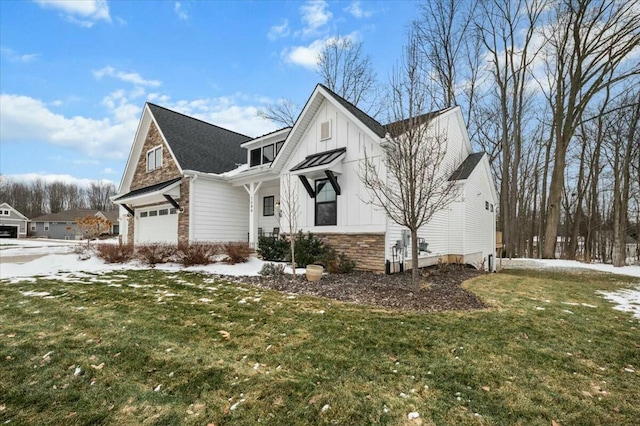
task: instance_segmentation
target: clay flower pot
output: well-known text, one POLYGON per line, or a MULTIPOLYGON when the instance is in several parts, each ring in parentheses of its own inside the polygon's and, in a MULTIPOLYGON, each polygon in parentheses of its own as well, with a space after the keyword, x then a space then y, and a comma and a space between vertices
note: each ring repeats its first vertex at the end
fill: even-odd
POLYGON ((307 265, 306 268, 306 277, 308 281, 312 281, 312 282, 320 280, 323 273, 323 267, 320 265, 307 265))

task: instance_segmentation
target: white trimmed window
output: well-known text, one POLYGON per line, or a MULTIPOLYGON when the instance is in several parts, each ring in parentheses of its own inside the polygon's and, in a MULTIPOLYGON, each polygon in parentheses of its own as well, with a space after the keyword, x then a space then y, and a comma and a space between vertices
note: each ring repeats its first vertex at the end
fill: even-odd
POLYGON ((3 215, 8 216, 10 215, 10 211, 8 210, 0 210, 0 214, 3 215))
POLYGON ((152 149, 147 152, 147 171, 151 171, 156 169, 162 167, 162 146, 159 146, 152 149))
POLYGON ((34 223, 35 224, 31 224, 31 231, 36 231, 36 224, 34 223))
POLYGON ((44 222, 44 231, 49 231, 49 222, 44 222))

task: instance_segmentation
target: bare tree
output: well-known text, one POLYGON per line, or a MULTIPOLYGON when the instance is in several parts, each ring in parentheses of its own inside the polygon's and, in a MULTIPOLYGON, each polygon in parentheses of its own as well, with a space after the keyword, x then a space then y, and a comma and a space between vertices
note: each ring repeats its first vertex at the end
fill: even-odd
POLYGON ((295 241, 298 228, 298 222, 301 211, 300 201, 298 192, 298 188, 292 181, 291 174, 287 174, 281 177, 281 190, 280 199, 281 205, 279 215, 284 218, 289 231, 290 248, 293 278, 294 282, 296 279, 295 246, 295 241))
POLYGON ((589 103, 603 90, 640 72, 640 63, 628 64, 626 60, 633 51, 637 50, 640 44, 640 2, 636 0, 560 0, 553 11, 553 21, 544 28, 547 49, 546 68, 548 89, 546 95, 552 114, 551 138, 555 150, 547 206, 543 254, 544 258, 554 258, 560 218, 561 200, 564 187, 567 149, 589 103))
POLYGON ((384 152, 381 165, 365 153, 365 158, 360 171, 360 177, 372 197, 370 203, 384 210, 389 218, 401 226, 408 228, 411 234, 412 286, 419 289, 418 248, 418 240, 417 236, 419 228, 428 223, 436 213, 446 208, 455 198, 457 194, 455 183, 449 180, 450 175, 444 166, 447 147, 447 140, 437 127, 435 120, 436 114, 427 113, 433 104, 425 84, 421 59, 415 37, 410 37, 403 62, 394 76, 391 86, 391 114, 394 122, 387 127, 389 135, 387 141, 382 146, 384 152))
POLYGON ((113 210, 116 206, 111 202, 110 197, 116 194, 116 189, 113 183, 105 181, 92 181, 87 189, 87 199, 89 208, 104 211, 113 210))
POLYGON ((281 99, 273 104, 269 104, 258 111, 258 116, 262 118, 282 125, 286 127, 293 127, 300 112, 299 106, 289 99, 281 99))
MULTIPOLYGON (((336 36, 329 39, 319 53, 317 60, 317 72, 323 84, 340 96, 374 117, 380 112, 382 104, 379 94, 380 93, 374 68, 369 56, 364 54, 362 42, 355 41, 347 36, 336 36)), ((275 103, 267 105, 258 111, 258 116, 287 127, 293 127, 300 112, 300 107, 289 99, 281 99, 275 103)))
POLYGON ((371 115, 375 117, 379 111, 378 92, 378 85, 375 72, 370 57, 363 52, 363 43, 353 40, 347 36, 337 36, 328 40, 318 55, 318 73, 322 81, 329 89, 371 115))

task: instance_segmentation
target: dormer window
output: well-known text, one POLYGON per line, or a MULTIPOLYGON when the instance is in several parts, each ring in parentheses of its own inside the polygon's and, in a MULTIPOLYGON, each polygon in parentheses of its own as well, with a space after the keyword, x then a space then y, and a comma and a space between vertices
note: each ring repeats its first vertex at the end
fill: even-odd
POLYGON ((147 152, 147 170, 148 172, 162 167, 162 146, 159 146, 152 149, 147 152))
POLYGON ((270 164, 274 160, 281 148, 284 142, 277 142, 279 143, 266 145, 262 147, 253 149, 250 152, 250 156, 249 161, 250 167, 254 167, 263 164, 270 164))

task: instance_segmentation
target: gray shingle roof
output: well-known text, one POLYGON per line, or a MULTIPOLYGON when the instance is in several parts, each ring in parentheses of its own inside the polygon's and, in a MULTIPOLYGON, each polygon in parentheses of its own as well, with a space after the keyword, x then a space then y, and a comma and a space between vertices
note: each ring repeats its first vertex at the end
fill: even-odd
POLYGON ((202 121, 151 103, 147 103, 160 129, 176 158, 182 170, 193 170, 208 173, 222 173, 236 168, 238 164, 243 164, 247 162, 246 151, 239 145, 253 138, 202 121))
POLYGON ((322 84, 318 84, 325 90, 336 100, 359 120, 379 137, 382 138, 386 135, 386 131, 383 125, 382 125, 376 120, 348 101, 337 94, 322 84))
POLYGON ((477 153, 473 153, 468 156, 452 174, 448 181, 462 180, 467 179, 479 163, 482 158, 485 154, 484 152, 479 152, 477 153))
MULTIPOLYGON (((83 218, 89 215, 94 215, 101 210, 87 209, 76 209, 72 210, 62 211, 57 213, 47 214, 37 217, 31 220, 33 222, 75 222, 79 218, 83 218)), ((113 216, 104 211, 100 211, 109 219, 113 216)), ((116 214, 116 219, 117 217, 117 211, 116 214)))

